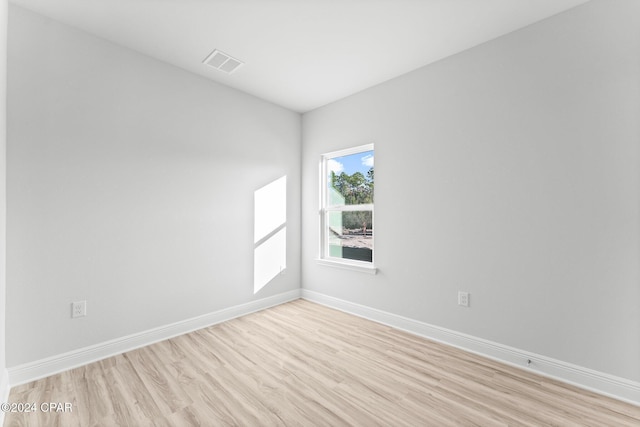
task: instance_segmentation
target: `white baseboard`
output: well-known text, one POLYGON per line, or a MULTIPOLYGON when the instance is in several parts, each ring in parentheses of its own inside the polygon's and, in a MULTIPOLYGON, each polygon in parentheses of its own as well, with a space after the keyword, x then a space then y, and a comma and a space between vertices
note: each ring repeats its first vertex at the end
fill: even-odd
MULTIPOLYGON (((522 369, 527 370, 636 405, 640 407, 640 383, 593 370, 479 338, 347 301, 304 289, 296 289, 291 291, 214 312, 161 327, 36 361, 12 367, 0 372, 0 403, 8 401, 9 387, 26 383, 128 351, 228 320, 303 297, 302 298, 455 347, 522 369), (527 366, 527 360, 532 360, 531 366, 527 366)), ((0 413, 0 427, 2 424, 2 413, 0 413)))
POLYGON ((115 355, 187 333, 222 322, 300 298, 300 288, 291 291, 227 308, 200 316, 142 332, 116 339, 36 361, 8 368, 9 382, 11 387, 29 382, 84 365, 115 355))
POLYGON ((547 357, 486 340, 372 308, 336 298, 309 290, 301 289, 301 298, 314 302, 371 320, 439 342, 522 369, 532 371, 544 376, 558 380, 588 390, 636 405, 640 407, 640 383, 547 357), (529 359, 532 363, 526 366, 529 359))

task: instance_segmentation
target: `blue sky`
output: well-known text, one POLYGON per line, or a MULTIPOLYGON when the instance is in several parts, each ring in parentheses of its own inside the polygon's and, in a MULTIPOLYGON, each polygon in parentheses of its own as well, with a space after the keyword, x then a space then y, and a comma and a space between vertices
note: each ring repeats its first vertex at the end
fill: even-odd
POLYGON ((339 157, 329 160, 328 165, 329 170, 333 171, 337 174, 344 172, 349 175, 351 175, 358 171, 365 175, 370 168, 374 166, 374 151, 368 151, 346 156, 339 157))

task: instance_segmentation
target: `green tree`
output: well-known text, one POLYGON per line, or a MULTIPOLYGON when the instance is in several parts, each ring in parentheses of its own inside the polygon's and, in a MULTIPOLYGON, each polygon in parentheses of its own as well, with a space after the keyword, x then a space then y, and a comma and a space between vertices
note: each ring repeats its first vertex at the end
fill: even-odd
MULTIPOLYGON (((332 171, 330 177, 330 185, 339 193, 344 197, 344 203, 348 205, 373 203, 374 191, 374 168, 372 167, 367 171, 366 176, 360 172, 356 172, 351 175, 341 172, 339 175, 332 171)), ((366 235, 366 229, 372 227, 372 213, 369 211, 356 211, 352 212, 343 212, 343 227, 350 230, 361 229, 363 234, 366 235)))

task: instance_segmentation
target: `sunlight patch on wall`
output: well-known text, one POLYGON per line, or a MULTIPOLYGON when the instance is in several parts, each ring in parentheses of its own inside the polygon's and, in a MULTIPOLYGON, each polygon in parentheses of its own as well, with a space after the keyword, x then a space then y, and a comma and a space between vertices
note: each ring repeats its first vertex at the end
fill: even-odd
POLYGON ((254 294, 258 292, 286 268, 286 175, 253 192, 254 194, 254 294))

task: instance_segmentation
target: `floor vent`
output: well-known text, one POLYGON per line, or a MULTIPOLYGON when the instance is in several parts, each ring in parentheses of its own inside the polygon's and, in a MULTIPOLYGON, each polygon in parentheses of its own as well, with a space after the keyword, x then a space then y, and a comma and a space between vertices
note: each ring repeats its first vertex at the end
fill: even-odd
POLYGON ((244 64, 243 62, 239 60, 234 58, 227 54, 216 49, 202 62, 211 67, 228 74, 231 74, 244 64))

